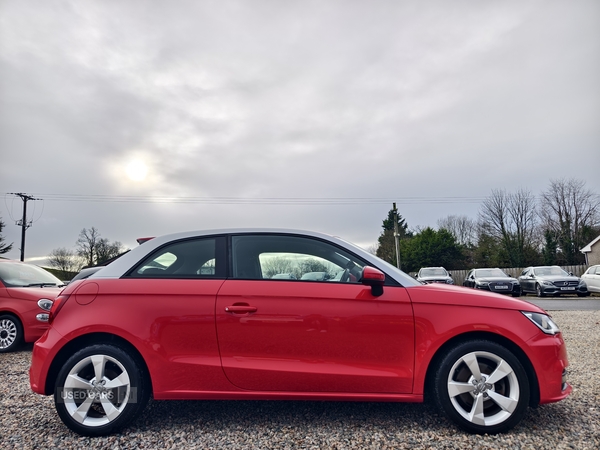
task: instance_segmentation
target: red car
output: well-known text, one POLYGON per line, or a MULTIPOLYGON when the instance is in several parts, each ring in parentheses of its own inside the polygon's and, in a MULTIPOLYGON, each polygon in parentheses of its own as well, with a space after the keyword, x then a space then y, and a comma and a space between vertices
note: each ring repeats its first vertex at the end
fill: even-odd
POLYGON ((15 350, 24 342, 32 342, 40 338, 48 327, 48 323, 35 318, 41 314, 47 315, 52 301, 62 290, 58 287, 63 286, 63 282, 49 272, 37 266, 17 261, 5 259, 0 259, 0 353, 9 352, 15 350), (46 304, 42 303, 43 309, 39 302, 41 298, 46 298, 46 304))
POLYGON ((525 301, 449 285, 421 283, 365 251, 338 238, 311 232, 239 229, 174 234, 150 240, 84 280, 69 284, 55 301, 50 312, 50 328, 34 346, 30 376, 31 387, 37 394, 54 395, 57 412, 67 427, 83 435, 104 435, 124 427, 141 412, 150 396, 156 399, 338 400, 420 402, 430 397, 459 427, 474 433, 496 433, 508 430, 520 421, 528 406, 559 401, 569 395, 572 387, 566 382, 567 352, 560 331, 545 311, 525 301), (327 276, 302 278, 305 273, 327 273, 327 276))

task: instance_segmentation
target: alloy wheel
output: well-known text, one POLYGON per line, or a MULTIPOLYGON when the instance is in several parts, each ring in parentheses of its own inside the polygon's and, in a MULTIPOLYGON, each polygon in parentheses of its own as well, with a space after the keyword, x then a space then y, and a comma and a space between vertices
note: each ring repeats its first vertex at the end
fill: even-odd
POLYGON ((66 410, 73 420, 85 426, 94 427, 105 425, 117 419, 126 407, 130 397, 131 384, 129 374, 123 365, 116 359, 110 356, 102 354, 95 354, 84 358, 71 368, 65 380, 61 395, 66 410))
POLYGON ((448 392, 452 405, 461 416, 472 424, 486 427, 500 424, 510 418, 519 403, 520 392, 518 379, 513 369, 507 361, 492 353, 480 351, 469 353, 457 360, 450 370, 447 385, 448 392))
POLYGON ((17 341, 19 333, 18 327, 14 319, 5 316, 5 317, 0 319, 0 351, 6 351, 13 347, 17 341))

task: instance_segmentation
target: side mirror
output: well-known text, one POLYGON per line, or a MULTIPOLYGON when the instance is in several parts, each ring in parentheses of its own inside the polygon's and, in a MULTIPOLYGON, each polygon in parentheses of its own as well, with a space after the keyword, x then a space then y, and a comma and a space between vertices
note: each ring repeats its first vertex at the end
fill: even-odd
POLYGON ((379 270, 373 267, 365 266, 362 271, 359 281, 363 284, 371 287, 372 295, 377 297, 383 295, 383 287, 385 280, 385 274, 379 270))

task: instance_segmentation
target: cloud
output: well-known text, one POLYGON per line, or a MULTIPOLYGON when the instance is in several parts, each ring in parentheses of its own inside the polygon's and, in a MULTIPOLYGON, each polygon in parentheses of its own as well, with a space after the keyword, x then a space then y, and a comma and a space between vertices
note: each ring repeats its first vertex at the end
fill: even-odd
MULTIPOLYGON (((302 227, 336 233, 360 242, 374 242, 394 198, 411 227, 433 225, 448 214, 477 215, 477 201, 496 188, 530 187, 536 193, 546 188, 551 177, 573 177, 587 181, 590 188, 600 191, 597 173, 600 111, 599 92, 600 8, 597 2, 514 2, 310 1, 286 2, 261 0, 206 2, 5 1, 0 8, 0 145, 3 149, 0 171, 0 188, 5 192, 28 192, 47 198, 42 219, 28 233, 30 251, 43 255, 55 247, 72 245, 81 228, 95 226, 109 239, 134 242, 135 237, 185 229, 248 225, 302 227), (126 175, 127 165, 137 157, 149 170, 145 180, 133 183, 126 175), (163 197, 213 199, 208 202, 123 201, 124 197, 163 197), (322 198, 373 199, 372 203, 317 204, 322 198), (269 204, 261 198, 307 198, 306 204, 269 204), (109 196, 117 200, 58 199, 54 194, 109 196), (247 205, 224 199, 247 199, 247 205)), ((18 240, 19 229, 11 225, 6 230, 8 240, 18 240)), ((0 215, 5 219, 16 211, 3 208, 0 215)))

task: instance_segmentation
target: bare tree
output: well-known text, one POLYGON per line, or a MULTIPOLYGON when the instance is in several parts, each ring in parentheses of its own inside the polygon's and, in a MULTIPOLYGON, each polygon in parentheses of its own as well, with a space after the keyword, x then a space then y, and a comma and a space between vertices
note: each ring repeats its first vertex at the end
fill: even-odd
POLYGON ((543 192, 541 197, 540 216, 546 229, 551 230, 557 238, 559 247, 563 254, 566 264, 575 264, 584 262, 584 256, 578 251, 597 235, 600 224, 600 196, 585 188, 585 181, 573 179, 561 180, 551 180, 550 186, 547 191, 543 192))
POLYGON ((77 257, 74 252, 65 248, 58 248, 53 250, 52 250, 48 258, 50 266, 60 271, 64 280, 70 279, 73 273, 77 272, 81 269, 82 263, 81 259, 77 257))
POLYGON ((77 255, 84 259, 86 266, 92 266, 100 264, 107 260, 117 256, 125 250, 121 243, 117 241, 112 243, 107 239, 101 238, 98 230, 94 227, 82 230, 76 243, 77 249, 77 255))
POLYGON ((274 275, 278 274, 289 273, 294 273, 295 269, 294 265, 290 259, 285 257, 274 257, 268 259, 262 264, 263 268, 263 276, 270 278, 274 275))
POLYGON ((467 216, 460 216, 450 215, 443 219, 439 219, 437 224, 439 229, 445 229, 453 235, 458 244, 466 246, 473 245, 477 240, 477 222, 467 216))
POLYGON ((504 190, 493 190, 491 196, 485 199, 479 214, 480 225, 501 244, 507 255, 510 263, 513 267, 521 267, 525 265, 526 253, 535 247, 536 239, 537 220, 535 198, 528 190, 520 189, 514 193, 508 193, 504 190))
POLYGON ((101 264, 119 255, 125 251, 125 250, 121 242, 117 241, 111 243, 108 239, 102 238, 98 240, 96 247, 96 263, 101 264))
POLYGON ((96 228, 92 226, 89 230, 85 228, 81 231, 78 239, 76 242, 77 250, 77 254, 84 259, 86 266, 92 266, 96 264, 97 256, 97 245, 100 238, 100 234, 96 228))

